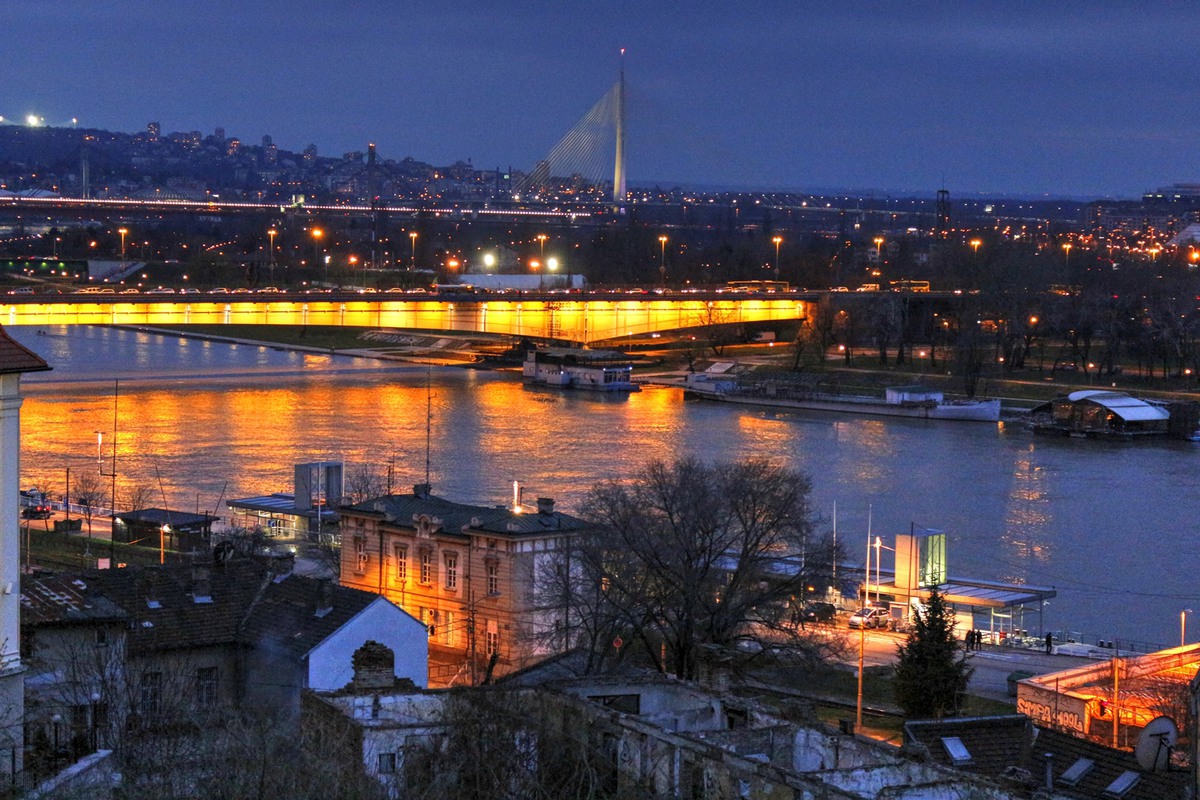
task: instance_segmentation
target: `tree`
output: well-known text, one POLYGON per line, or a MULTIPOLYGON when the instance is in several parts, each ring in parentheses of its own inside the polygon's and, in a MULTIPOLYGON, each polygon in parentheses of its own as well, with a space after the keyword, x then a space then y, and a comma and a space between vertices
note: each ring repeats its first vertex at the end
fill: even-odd
POLYGON ((661 669, 692 680, 697 676, 702 648, 711 645, 732 648, 745 639, 793 647, 812 655, 830 638, 811 631, 797 631, 789 612, 793 597, 803 597, 809 585, 826 584, 834 552, 827 537, 816 535, 810 507, 810 481, 806 476, 760 459, 710 465, 690 457, 670 463, 653 461, 627 482, 608 481, 593 487, 582 512, 596 527, 571 546, 569 565, 556 567, 559 580, 542 580, 560 595, 558 601, 543 599, 544 607, 570 607, 565 617, 568 638, 591 648, 610 648, 615 636, 644 652, 661 669))
POLYGON ((905 643, 898 646, 898 659, 895 669, 894 689, 896 701, 909 719, 940 718, 957 712, 973 669, 968 665, 960 644, 954 636, 954 614, 935 587, 931 592, 924 610, 916 615, 914 625, 905 643))
POLYGON ((89 471, 82 471, 77 477, 72 488, 72 502, 79 507, 87 525, 89 539, 92 534, 92 519, 108 499, 102 482, 97 474, 89 471))

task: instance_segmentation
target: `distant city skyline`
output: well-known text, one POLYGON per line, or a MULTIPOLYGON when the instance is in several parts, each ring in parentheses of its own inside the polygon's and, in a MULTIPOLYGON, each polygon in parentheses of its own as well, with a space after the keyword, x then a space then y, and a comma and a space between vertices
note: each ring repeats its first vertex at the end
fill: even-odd
POLYGON ((814 191, 839 187, 928 194, 943 185, 956 195, 1134 197, 1161 185, 1199 180, 1191 121, 1176 109, 1194 107, 1200 88, 1187 79, 1195 60, 1190 5, 1147 7, 1117 1, 1075 6, 1014 1, 998 7, 938 3, 906 5, 769 2, 739 9, 726 4, 618 2, 586 7, 540 1, 511 5, 464 2, 429 10, 373 0, 326 4, 303 0, 288 5, 222 0, 202 6, 47 0, 33 4, 8 4, 0 14, 0 42, 22 61, 0 88, 0 115, 12 122, 35 113, 49 124, 137 131, 153 120, 166 132, 222 128, 250 144, 269 134, 280 148, 299 152, 311 142, 326 156, 377 145, 381 154, 444 165, 469 158, 476 167, 530 170, 616 80, 620 48, 627 48, 629 182, 814 191))

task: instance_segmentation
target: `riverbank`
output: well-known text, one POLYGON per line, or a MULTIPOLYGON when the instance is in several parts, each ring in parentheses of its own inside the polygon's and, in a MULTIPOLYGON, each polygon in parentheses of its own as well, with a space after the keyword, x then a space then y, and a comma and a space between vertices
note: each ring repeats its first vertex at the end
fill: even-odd
MULTIPOLYGON (((191 325, 167 327, 143 326, 118 326, 130 329, 208 341, 268 347, 294 351, 446 366, 462 366, 491 369, 487 360, 511 348, 512 338, 455 332, 423 332, 333 326, 191 325)), ((794 357, 786 345, 758 343, 725 346, 719 356, 709 353, 701 360, 691 359, 696 370, 713 361, 733 361, 755 370, 774 371, 803 376, 817 392, 846 395, 881 395, 888 386, 923 385, 957 398, 966 395, 962 378, 922 362, 878 365, 874 352, 856 353, 852 365, 846 365, 842 356, 836 354, 820 364, 806 363, 798 371, 793 368, 794 357)), ((982 376, 976 386, 976 397, 1001 399, 1006 412, 1026 410, 1046 401, 1083 389, 1107 388, 1146 398, 1166 400, 1199 400, 1200 392, 1173 389, 1170 381, 1123 373, 1102 378, 1070 372, 1027 369, 1019 373, 999 373, 982 376)), ((684 350, 667 344, 634 351, 653 364, 635 368, 635 381, 654 384, 681 385, 690 367, 684 350)))

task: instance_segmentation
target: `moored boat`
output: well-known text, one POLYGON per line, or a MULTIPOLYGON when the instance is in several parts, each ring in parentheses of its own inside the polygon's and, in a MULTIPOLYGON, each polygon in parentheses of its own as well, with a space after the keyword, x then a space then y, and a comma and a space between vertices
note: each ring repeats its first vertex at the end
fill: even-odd
POLYGON ((942 392, 918 386, 893 387, 887 389, 884 398, 816 392, 797 384, 775 380, 748 381, 730 377, 701 373, 688 376, 685 386, 685 397, 747 405, 923 419, 992 422, 999 422, 1001 405, 999 400, 946 400, 942 392))
POLYGON ((537 385, 607 392, 630 392, 639 391, 639 387, 632 381, 632 362, 624 354, 614 351, 550 347, 529 349, 521 369, 526 382, 537 385))

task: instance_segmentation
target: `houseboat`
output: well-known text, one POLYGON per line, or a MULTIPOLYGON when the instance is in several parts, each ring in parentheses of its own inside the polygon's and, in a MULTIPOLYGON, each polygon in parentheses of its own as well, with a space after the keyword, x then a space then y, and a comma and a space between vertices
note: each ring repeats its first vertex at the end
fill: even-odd
POLYGON ((804 410, 839 412, 869 415, 925 419, 994 422, 999 422, 1001 405, 999 400, 946 400, 942 392, 915 386, 887 388, 884 398, 815 392, 806 387, 785 381, 769 379, 755 381, 730 376, 700 373, 689 376, 685 384, 685 398, 712 400, 737 404, 804 410))
POLYGON ((1171 412, 1168 404, 1142 400, 1120 392, 1105 390, 1081 390, 1045 403, 1031 410, 1030 417, 1033 430, 1037 434, 1129 440, 1149 436, 1166 436, 1171 433, 1171 412))
POLYGON ((610 392, 637 392, 639 388, 632 380, 632 363, 625 354, 614 351, 550 347, 529 349, 523 364, 522 372, 526 382, 533 385, 610 392))

